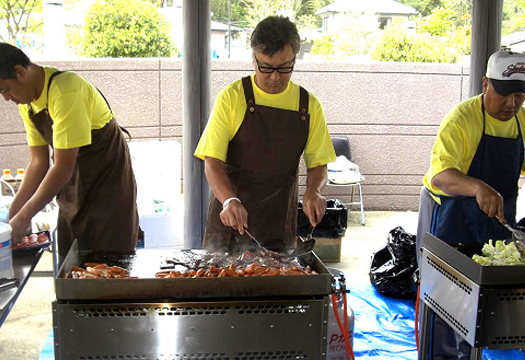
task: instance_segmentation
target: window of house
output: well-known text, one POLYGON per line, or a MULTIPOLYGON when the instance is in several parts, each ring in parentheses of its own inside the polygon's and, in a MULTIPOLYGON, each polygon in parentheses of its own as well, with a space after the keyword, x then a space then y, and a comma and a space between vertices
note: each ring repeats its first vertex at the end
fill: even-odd
POLYGON ((379 25, 379 27, 382 31, 384 29, 392 22, 392 18, 390 17, 379 17, 378 19, 379 25))

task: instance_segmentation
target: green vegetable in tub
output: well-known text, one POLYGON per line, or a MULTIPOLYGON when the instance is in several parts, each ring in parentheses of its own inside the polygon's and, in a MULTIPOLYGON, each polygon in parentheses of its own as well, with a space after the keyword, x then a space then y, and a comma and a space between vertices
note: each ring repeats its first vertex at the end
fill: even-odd
POLYGON ((517 265, 525 265, 525 259, 518 250, 513 242, 507 244, 504 240, 497 240, 494 246, 492 240, 488 240, 490 241, 484 245, 481 251, 483 255, 473 255, 472 259, 477 263, 481 265, 488 266, 517 265))

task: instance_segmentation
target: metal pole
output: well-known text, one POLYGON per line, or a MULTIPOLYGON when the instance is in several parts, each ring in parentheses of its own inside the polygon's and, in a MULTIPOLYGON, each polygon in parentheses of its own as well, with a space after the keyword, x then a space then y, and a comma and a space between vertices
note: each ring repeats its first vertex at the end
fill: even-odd
POLYGON ((228 59, 230 59, 230 53, 231 35, 231 1, 233 0, 229 0, 228 5, 228 59))
MULTIPOLYGON (((420 324, 419 331, 420 329, 419 340, 419 346, 418 359, 423 360, 427 359, 431 341, 430 336, 430 331, 431 311, 428 305, 422 300, 420 300, 420 324)), ((419 321, 416 318, 415 321, 419 321)))
POLYGON ((491 54, 500 49, 501 41, 501 27, 503 12, 503 0, 473 0, 472 23, 471 50, 469 85, 469 97, 482 93, 482 79, 486 72, 487 61, 491 54))
POLYGON ((184 141, 183 148, 184 174, 183 178, 184 190, 184 248, 201 248, 206 220, 207 208, 209 193, 209 186, 204 175, 204 162, 196 158, 193 154, 202 132, 206 124, 210 111, 210 85, 211 69, 210 65, 211 11, 210 0, 183 0, 183 21, 184 41, 183 64, 183 137, 184 141))

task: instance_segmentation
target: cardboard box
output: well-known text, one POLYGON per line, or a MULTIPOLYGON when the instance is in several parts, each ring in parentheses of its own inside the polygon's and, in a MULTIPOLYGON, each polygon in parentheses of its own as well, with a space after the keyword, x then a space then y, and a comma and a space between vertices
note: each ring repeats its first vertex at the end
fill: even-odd
POLYGON ((341 254, 341 237, 337 238, 321 238, 315 237, 316 244, 313 250, 316 255, 325 263, 334 262, 340 262, 341 254))

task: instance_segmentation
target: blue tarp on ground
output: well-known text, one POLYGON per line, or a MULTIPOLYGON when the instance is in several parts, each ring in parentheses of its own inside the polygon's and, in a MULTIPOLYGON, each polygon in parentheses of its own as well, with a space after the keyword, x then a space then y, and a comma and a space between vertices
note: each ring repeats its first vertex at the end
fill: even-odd
MULTIPOLYGON (((417 359, 417 353, 414 332, 414 320, 415 316, 414 301, 389 298, 380 294, 370 285, 361 285, 357 286, 350 286, 351 291, 348 295, 348 304, 355 312, 355 325, 354 352, 356 359, 368 359, 377 360, 382 359, 413 360, 417 359)), ((483 350, 483 360, 525 360, 525 354, 516 350, 502 351, 490 350, 483 350)), ((54 360, 53 333, 51 332, 46 341, 38 360, 54 360)))
MULTIPOLYGON (((406 300, 396 299, 381 295, 370 285, 363 285, 359 286, 350 286, 350 293, 348 297, 348 303, 355 313, 355 325, 354 352, 356 359, 387 359, 412 360, 417 359, 417 353, 414 329, 415 309, 413 300, 406 300)), ((483 350, 483 360, 525 360, 525 356, 522 352, 515 350, 483 350)))

